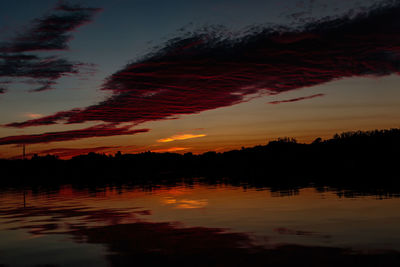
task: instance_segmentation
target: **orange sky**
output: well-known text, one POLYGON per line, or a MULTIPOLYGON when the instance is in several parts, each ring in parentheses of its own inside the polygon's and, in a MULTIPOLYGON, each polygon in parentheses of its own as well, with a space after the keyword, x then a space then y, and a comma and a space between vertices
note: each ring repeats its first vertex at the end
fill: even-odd
MULTIPOLYGON (((287 136, 296 138, 299 142, 310 142, 317 137, 330 138, 336 133, 346 131, 379 129, 400 127, 400 94, 397 87, 400 80, 396 75, 382 78, 354 78, 344 79, 321 85, 275 96, 265 96, 254 99, 248 102, 229 107, 212 110, 193 115, 183 115, 177 119, 157 121, 144 123, 140 128, 150 128, 150 132, 131 135, 93 138, 70 141, 30 145, 26 147, 27 153, 37 153, 53 149, 60 149, 64 152, 59 156, 66 158, 77 154, 81 148, 84 154, 91 150, 100 153, 114 154, 117 150, 126 153, 135 153, 147 151, 184 153, 188 152, 199 153, 211 150, 218 151, 223 151, 264 144, 279 137, 287 136), (310 95, 323 92, 326 96, 296 102, 273 105, 268 104, 269 101, 294 98, 298 96, 310 95), (65 149, 77 149, 69 152, 65 153, 65 149)), ((16 130, 14 129, 0 128, 1 136, 17 134, 29 134, 66 129, 77 129, 83 126, 70 125, 37 127, 16 130)), ((21 148, 13 145, 0 146, 0 156, 7 158, 21 155, 21 148)))

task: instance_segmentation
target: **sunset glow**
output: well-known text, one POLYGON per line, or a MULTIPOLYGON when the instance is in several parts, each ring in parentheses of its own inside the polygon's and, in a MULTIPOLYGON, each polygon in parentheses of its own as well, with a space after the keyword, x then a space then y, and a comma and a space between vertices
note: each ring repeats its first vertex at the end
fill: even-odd
POLYGON ((279 1, 229 3, 177 2, 170 3, 154 0, 153 7, 128 1, 116 5, 103 1, 97 3, 75 0, 64 2, 41 1, 29 10, 29 16, 21 16, 31 4, 22 0, 22 4, 6 4, 0 13, 15 18, 15 27, 9 23, 1 28, 0 41, 0 158, 15 158, 21 155, 20 145, 25 144, 28 155, 75 148, 74 153, 64 152, 60 154, 64 159, 79 152, 113 153, 114 150, 97 149, 104 147, 117 147, 123 153, 138 153, 147 151, 164 152, 182 151, 196 153, 211 151, 219 152, 264 144, 279 137, 290 136, 302 142, 311 142, 317 137, 330 138, 337 132, 399 127, 400 109, 398 50, 399 46, 397 20, 400 6, 397 2, 369 0, 362 4, 356 1, 305 1, 289 0, 293 10, 285 8, 279 1), (180 143, 171 147, 162 146, 172 142, 180 143), (158 14, 150 17, 146 15, 154 11, 158 14), (366 33, 363 25, 371 25, 366 33))
POLYGON ((166 152, 175 152, 187 150, 190 148, 182 147, 170 147, 172 148, 169 148, 155 149, 151 151, 153 152, 161 153, 166 152))
POLYGON ((145 0, 1 0, 0 17, 0 215, 0 266, 200 266, 300 266, 345 267, 400 266, 400 186, 399 171, 400 129, 400 0, 145 0))

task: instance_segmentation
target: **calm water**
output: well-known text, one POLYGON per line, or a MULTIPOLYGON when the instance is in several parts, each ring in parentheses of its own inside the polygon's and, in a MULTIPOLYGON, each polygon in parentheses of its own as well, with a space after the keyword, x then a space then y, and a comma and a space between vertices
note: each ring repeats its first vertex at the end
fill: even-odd
MULTIPOLYGON (((268 262, 287 262, 289 255, 322 255, 326 259, 349 261, 348 257, 357 262, 368 256, 381 263, 389 259, 388 266, 399 259, 400 245, 400 198, 368 196, 346 197, 333 190, 318 190, 312 187, 289 191, 272 191, 268 188, 249 188, 224 184, 212 185, 196 182, 192 184, 179 184, 172 186, 141 187, 127 186, 85 189, 77 189, 67 186, 52 190, 2 190, 0 194, 0 264, 13 266, 38 265, 77 266, 141 265, 145 262, 156 263, 167 261, 184 265, 185 261, 198 257, 193 263, 212 265, 218 262, 228 265, 240 264, 234 259, 238 254, 242 259, 257 259, 252 263, 268 262)), ((372 262, 369 257, 364 262, 372 262)))

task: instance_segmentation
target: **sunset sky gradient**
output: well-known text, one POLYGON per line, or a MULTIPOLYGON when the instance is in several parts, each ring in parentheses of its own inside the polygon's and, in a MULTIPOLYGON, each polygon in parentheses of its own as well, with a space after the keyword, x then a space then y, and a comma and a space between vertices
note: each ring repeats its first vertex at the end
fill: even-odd
POLYGON ((329 138, 336 132, 400 127, 400 94, 398 89, 400 68, 400 0, 339 1, 332 0, 246 1, 160 1, 121 0, 115 1, 4 1, 0 13, 0 158, 15 158, 21 154, 21 145, 26 145, 28 155, 53 153, 65 159, 81 153, 95 152, 113 154, 117 151, 124 153, 155 152, 201 153, 210 150, 221 151, 262 144, 279 137, 290 136, 307 143, 318 137, 329 138))

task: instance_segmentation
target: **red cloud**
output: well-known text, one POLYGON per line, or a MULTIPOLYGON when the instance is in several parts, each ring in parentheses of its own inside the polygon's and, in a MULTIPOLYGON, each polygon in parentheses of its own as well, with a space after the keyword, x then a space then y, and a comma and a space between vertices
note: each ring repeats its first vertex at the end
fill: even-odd
POLYGON ((0 145, 19 144, 29 144, 46 143, 62 141, 75 140, 84 138, 95 137, 102 137, 120 135, 128 135, 145 132, 149 132, 149 129, 138 129, 132 130, 128 129, 132 126, 120 127, 118 128, 113 125, 99 125, 91 127, 85 129, 73 130, 61 132, 52 132, 40 134, 27 135, 11 136, 0 138, 0 145))
POLYGON ((246 101, 252 94, 266 92, 273 94, 320 84, 344 77, 363 76, 381 76, 400 72, 400 30, 398 19, 400 12, 400 3, 391 6, 383 5, 368 12, 354 16, 346 16, 326 21, 316 21, 296 29, 280 27, 276 28, 259 28, 243 36, 231 38, 219 29, 210 29, 205 32, 190 34, 168 41, 163 47, 140 60, 129 64, 106 79, 101 89, 113 92, 112 96, 104 101, 86 108, 60 112, 50 116, 20 123, 11 123, 6 126, 21 127, 56 123, 60 121, 67 123, 81 123, 89 121, 102 121, 112 123, 131 122, 137 124, 142 122, 172 118, 182 114, 192 114, 212 109, 229 106, 246 101))
POLYGON ((317 94, 309 96, 308 96, 296 98, 286 100, 272 101, 267 103, 272 104, 277 104, 286 103, 295 102, 303 100, 312 99, 312 98, 321 97, 325 95, 326 94, 317 94))

